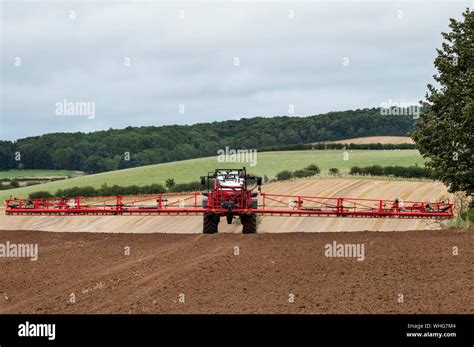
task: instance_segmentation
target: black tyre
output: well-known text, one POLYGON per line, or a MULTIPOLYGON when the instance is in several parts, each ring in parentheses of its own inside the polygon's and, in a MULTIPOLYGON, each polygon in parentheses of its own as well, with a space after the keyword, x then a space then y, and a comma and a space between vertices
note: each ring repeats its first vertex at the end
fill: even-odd
POLYGON ((256 214, 252 213, 252 214, 241 215, 241 222, 243 226, 243 234, 253 234, 257 233, 257 218, 256 214))
POLYGON ((203 233, 206 234, 213 234, 218 232, 218 225, 220 220, 218 216, 216 214, 212 213, 204 213, 203 218, 203 233))

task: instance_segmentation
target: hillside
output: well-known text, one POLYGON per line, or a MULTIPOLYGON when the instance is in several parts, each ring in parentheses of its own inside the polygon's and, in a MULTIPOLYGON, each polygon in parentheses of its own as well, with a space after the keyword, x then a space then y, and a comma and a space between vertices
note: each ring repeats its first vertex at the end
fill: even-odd
POLYGON ((241 167, 245 165, 251 173, 262 176, 266 174, 269 178, 273 178, 277 173, 283 170, 295 170, 300 169, 310 164, 315 163, 320 167, 323 175, 328 173, 329 168, 339 168, 342 173, 347 172, 353 166, 383 165, 381 166, 395 165, 408 166, 417 164, 423 166, 424 160, 417 150, 358 150, 348 151, 348 160, 344 160, 344 150, 306 150, 304 151, 270 152, 258 153, 257 164, 253 167, 248 163, 218 163, 216 157, 210 157, 132 168, 85 176, 28 187, 0 191, 0 205, 11 194, 15 197, 27 197, 29 193, 37 191, 48 191, 54 194, 57 189, 63 189, 78 186, 91 186, 98 188, 105 183, 109 185, 145 185, 155 183, 164 184, 167 178, 174 178, 177 183, 185 183, 198 180, 200 176, 219 167, 241 167))
POLYGON ((216 155, 218 150, 228 147, 232 149, 258 149, 267 147, 330 141, 354 137, 375 136, 404 136, 413 129, 413 119, 409 116, 399 116, 381 115, 378 108, 338 112, 306 117, 278 117, 266 118, 260 117, 190 125, 173 125, 156 127, 152 126, 135 128, 131 127, 86 133, 55 133, 19 139, 15 142, 7 141, 0 141, 0 170, 16 169, 20 166, 24 169, 52 169, 77 170, 93 173, 216 155), (21 161, 15 161, 16 154, 21 155, 21 161))

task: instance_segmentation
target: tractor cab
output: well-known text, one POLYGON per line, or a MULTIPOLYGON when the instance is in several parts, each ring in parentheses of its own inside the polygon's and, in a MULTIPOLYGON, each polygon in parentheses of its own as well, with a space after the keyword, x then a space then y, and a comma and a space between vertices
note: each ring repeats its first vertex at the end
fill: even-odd
POLYGON ((237 171, 232 171, 228 172, 217 172, 216 175, 216 180, 217 186, 224 190, 232 190, 239 189, 239 190, 243 189, 245 182, 244 183, 244 178, 240 177, 239 172, 237 171))

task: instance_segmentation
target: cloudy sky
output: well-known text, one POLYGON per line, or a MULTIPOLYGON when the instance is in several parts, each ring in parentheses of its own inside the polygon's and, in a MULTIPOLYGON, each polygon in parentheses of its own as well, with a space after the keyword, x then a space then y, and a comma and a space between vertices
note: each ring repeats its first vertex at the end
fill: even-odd
POLYGON ((105 4, 99 2, 55 1, 23 2, 3 1, 1 11, 1 102, 0 139, 9 140, 51 132, 90 131, 131 126, 183 124, 258 116, 293 115, 309 115, 333 111, 377 106, 390 102, 414 102, 423 97, 434 72, 433 61, 436 49, 442 43, 440 32, 448 30, 449 17, 459 18, 466 7, 472 7, 473 1, 363 2, 220 2, 141 2, 111 1, 105 4), (80 102, 88 103, 89 109, 69 108, 70 114, 58 105, 75 106, 80 102))

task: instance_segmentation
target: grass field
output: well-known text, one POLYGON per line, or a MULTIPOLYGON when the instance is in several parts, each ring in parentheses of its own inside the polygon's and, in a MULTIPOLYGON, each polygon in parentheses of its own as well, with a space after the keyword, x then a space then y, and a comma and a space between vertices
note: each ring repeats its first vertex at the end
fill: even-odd
POLYGON ((75 177, 81 175, 81 173, 76 171, 62 170, 9 170, 7 171, 0 171, 0 179, 6 178, 29 177, 51 177, 66 176, 70 176, 75 177))
POLYGON ((0 191, 0 204, 11 194, 15 198, 27 197, 29 193, 40 190, 55 193, 57 189, 62 189, 75 186, 92 186, 97 188, 106 183, 110 185, 143 185, 155 183, 164 184, 167 178, 174 178, 177 184, 200 180, 198 176, 205 175, 208 171, 212 171, 216 168, 229 168, 247 166, 250 172, 257 175, 266 175, 271 178, 275 176, 277 172, 284 170, 294 170, 303 168, 309 164, 315 163, 321 168, 322 174, 327 174, 328 168, 338 168, 342 173, 347 172, 353 166, 383 165, 384 166, 393 165, 408 166, 417 164, 423 166, 424 160, 417 150, 395 150, 391 151, 377 150, 358 150, 348 151, 348 160, 344 160, 344 150, 309 151, 264 152, 258 154, 256 166, 252 167, 247 163, 222 163, 217 161, 217 157, 209 157, 140 167, 84 176, 22 188, 0 191))

